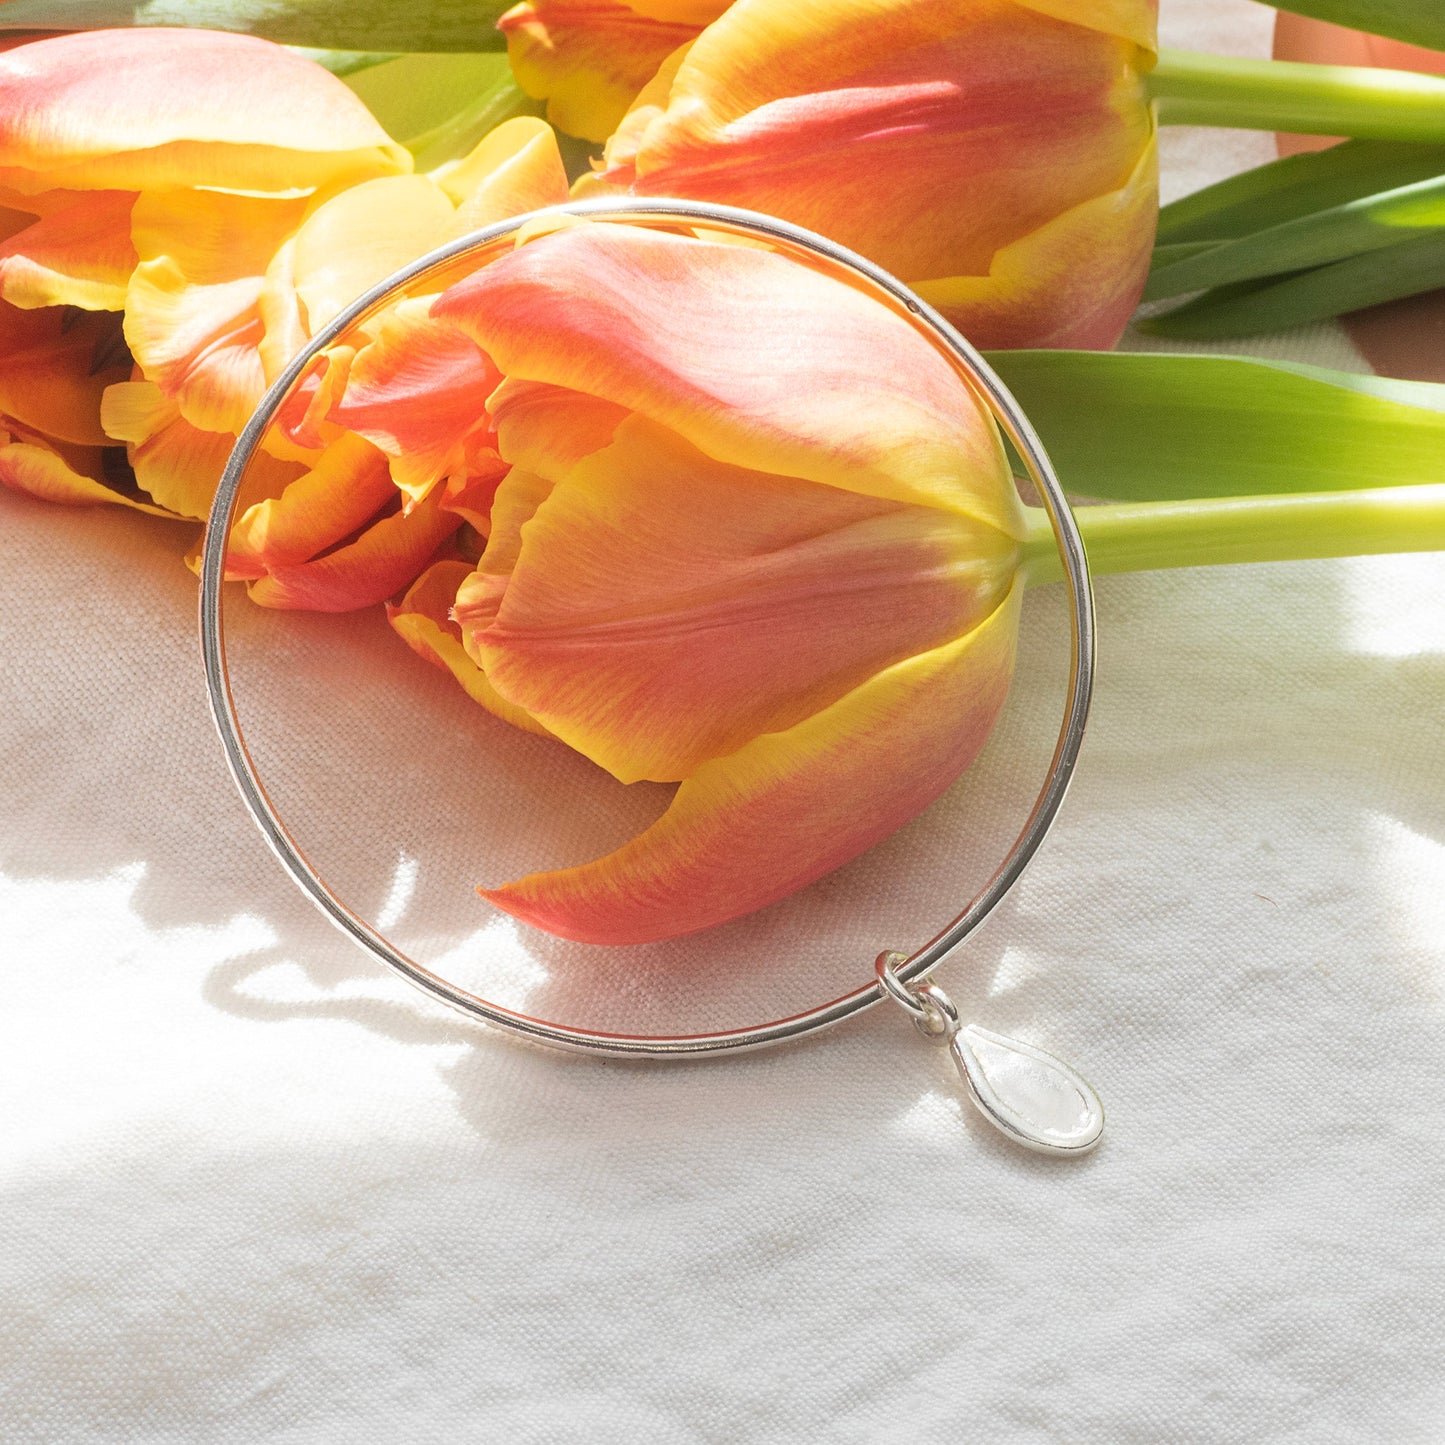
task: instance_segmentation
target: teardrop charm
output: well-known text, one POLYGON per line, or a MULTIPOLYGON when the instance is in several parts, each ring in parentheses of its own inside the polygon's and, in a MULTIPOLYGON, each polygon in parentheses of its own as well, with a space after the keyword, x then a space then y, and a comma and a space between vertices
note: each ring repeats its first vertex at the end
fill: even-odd
POLYGON ((1087 1152, 1098 1143, 1104 1127, 1104 1111, 1097 1094, 1077 1073, 1053 1056, 1033 1046, 972 1025, 961 1028, 950 1041, 950 1051, 978 1109, 995 1127, 1020 1145, 1043 1154, 1074 1156, 1087 1152))

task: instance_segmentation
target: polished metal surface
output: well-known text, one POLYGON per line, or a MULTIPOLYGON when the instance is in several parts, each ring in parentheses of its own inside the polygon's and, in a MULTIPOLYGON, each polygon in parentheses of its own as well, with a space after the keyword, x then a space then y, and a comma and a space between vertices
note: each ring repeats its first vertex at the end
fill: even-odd
POLYGON ((1012 847, 981 892, 942 930, 896 966, 895 977, 906 986, 924 978, 987 917, 1036 853, 1066 794, 1083 736, 1094 675, 1095 618, 1088 568, 1082 542, 1051 464, 1029 421, 995 374, 954 328, 902 283, 861 256, 801 227, 742 209, 675 200, 611 199, 575 203, 502 221, 425 255, 364 294, 320 330, 274 382, 239 437, 219 485, 205 533, 200 602, 201 639, 210 705, 231 771, 257 825, 295 882, 334 923, 380 961, 422 990, 468 1015, 538 1043, 603 1055, 666 1058, 692 1057, 763 1047, 808 1035, 877 1004, 886 992, 876 976, 844 995, 799 1014, 725 1032, 670 1036, 598 1032, 530 1017, 467 992, 402 953, 334 895, 298 846, 269 800, 243 736, 228 676, 222 600, 224 546, 247 467, 283 401, 314 359, 343 334, 403 294, 452 269, 459 261, 499 250, 527 225, 562 213, 624 223, 700 225, 769 243, 816 267, 821 261, 914 322, 988 406, 1024 463, 1051 521, 1072 611, 1071 667, 1065 711, 1049 772, 1012 847))
POLYGON ((1002 1133, 1026 1149, 1049 1155, 1072 1157, 1088 1153, 1099 1143, 1104 1127, 1104 1110, 1097 1094, 1073 1069, 1047 1052, 1017 1040, 1006 1038, 974 1024, 958 1030, 950 1040, 950 1052, 979 1112, 1002 1133))
POLYGON ((951 998, 934 982, 909 985, 900 980, 897 969, 903 955, 884 952, 874 964, 880 985, 910 1016, 918 1030, 935 1041, 946 1044, 973 1103, 986 1121, 1015 1143, 1036 1153, 1075 1158, 1098 1146, 1104 1127, 1104 1110, 1096 1092, 1071 1067, 1041 1049, 973 1025, 962 1026, 960 1015, 951 998))

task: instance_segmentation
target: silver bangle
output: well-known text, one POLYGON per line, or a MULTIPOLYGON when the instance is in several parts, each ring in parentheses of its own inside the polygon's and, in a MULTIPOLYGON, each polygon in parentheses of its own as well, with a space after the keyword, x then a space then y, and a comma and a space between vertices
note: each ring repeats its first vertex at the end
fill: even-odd
MULTIPOLYGON (((895 278, 861 256, 805 229, 756 212, 679 200, 608 199, 576 202, 500 222, 425 255, 365 293, 321 329, 271 386, 237 440, 217 490, 205 532, 200 601, 201 638, 210 705, 232 774, 261 832, 297 884, 334 923, 381 962, 425 992, 475 1019, 541 1044, 611 1057, 686 1058, 758 1048, 808 1036, 893 996, 931 1033, 954 1043, 971 1031, 946 1022, 951 1006, 937 985, 920 984, 993 910, 1033 857, 1059 809, 1075 766, 1090 701, 1094 670, 1095 615, 1085 549, 1052 466, 1027 417, 985 361, 942 316, 895 278), (1066 707, 1049 771, 1018 837, 983 889, 944 929, 910 954, 885 952, 875 976, 849 993, 800 1014, 722 1032, 669 1036, 597 1032, 538 1019, 482 999, 440 977, 404 954, 335 896, 299 848, 267 796, 241 731, 228 674, 221 605, 224 556, 241 482, 265 432, 297 380, 328 346, 406 291, 469 258, 484 259, 532 221, 557 212, 601 220, 695 224, 766 241, 815 267, 820 260, 909 320, 933 342, 990 410, 1019 455, 1051 521, 1071 607, 1072 649, 1066 707)), ((1019 1136, 1021 1142, 1048 1152, 1081 1153, 1075 1128, 1068 1148, 1019 1136)))

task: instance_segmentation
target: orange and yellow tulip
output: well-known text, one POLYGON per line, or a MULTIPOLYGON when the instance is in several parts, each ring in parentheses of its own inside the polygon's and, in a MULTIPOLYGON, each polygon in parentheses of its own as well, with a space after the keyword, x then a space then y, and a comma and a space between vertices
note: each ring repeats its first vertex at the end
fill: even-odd
POLYGON ((0 398, 0 426, 10 438, 0 456, 0 482, 62 502, 117 501, 165 513, 171 505, 129 485, 113 457, 118 438, 103 429, 100 408, 107 385, 127 379, 130 368, 120 320, 139 258, 132 237, 132 215, 141 194, 197 194, 195 187, 282 191, 340 185, 365 176, 398 172, 410 163, 350 91, 308 61, 259 40, 202 31, 137 30, 72 34, 9 48, 0 58, 0 321, 7 339, 4 371, 44 378, 50 389, 43 409, 17 398, 13 383, 0 398))
MULTIPOLYGON (((19 338, 0 368, 0 481, 54 501, 123 503, 182 518, 204 518, 224 460, 263 392, 311 335, 360 292, 421 252, 490 221, 566 198, 566 179, 551 131, 539 120, 518 119, 497 128, 468 155, 423 177, 349 89, 312 62, 262 40, 208 31, 141 29, 67 36, 18 47, 0 59, 0 244, 0 330, 19 338), (77 327, 74 307, 93 314, 77 327)), ((467 515, 443 504, 468 490, 461 463, 419 476, 415 458, 398 458, 323 418, 357 352, 345 345, 322 358, 299 402, 266 440, 233 541, 229 568, 266 605, 338 609, 379 602, 410 583, 467 515)))
POLYGON ((1117 340, 1141 292, 1149 264, 1157 203, 1154 121, 1142 77, 1155 58, 1155 0, 739 0, 661 67, 607 144, 600 172, 579 182, 577 194, 614 192, 690 198, 749 207, 801 223, 857 250, 912 284, 979 345, 991 347, 1107 347, 1117 340))
MULTIPOLYGON (((566 199, 566 178, 551 130, 540 120, 519 117, 492 131, 469 156, 432 174, 380 176, 327 194, 286 201, 197 193, 141 198, 135 209, 133 231, 140 260, 127 292, 126 331, 139 372, 132 404, 149 418, 111 432, 128 438, 138 481, 154 494, 173 475, 189 490, 167 493, 167 504, 189 515, 205 515, 219 467, 159 470, 137 446, 175 429, 224 455, 266 388, 315 332, 369 286, 442 242, 506 216, 566 199)), ((466 515, 436 484, 466 493, 473 457, 438 458, 429 469, 406 449, 327 419, 328 405, 354 367, 364 374, 385 342, 385 321, 320 358, 299 397, 264 443, 256 480, 261 496, 239 520, 228 559, 229 575, 249 580, 252 599, 268 606, 349 609, 383 601, 413 580, 466 515)))
MULTIPOLYGON (((476 345, 469 372, 458 356, 455 389, 494 366, 503 378, 486 404, 506 473, 497 491, 486 549, 475 569, 449 561, 425 575, 392 616, 413 648, 453 671, 476 699, 510 721, 564 741, 620 779, 679 783, 665 816, 623 848, 594 862, 485 890, 495 904, 544 930, 585 941, 628 944, 693 932, 773 902, 869 847, 936 798, 979 751, 1002 705, 1011 672, 1021 585, 1017 573, 1023 518, 994 423, 932 346, 905 321, 850 287, 761 248, 588 222, 549 231, 447 290, 429 318, 455 327, 476 345)), ((433 454, 455 443, 456 419, 427 440, 433 454)))

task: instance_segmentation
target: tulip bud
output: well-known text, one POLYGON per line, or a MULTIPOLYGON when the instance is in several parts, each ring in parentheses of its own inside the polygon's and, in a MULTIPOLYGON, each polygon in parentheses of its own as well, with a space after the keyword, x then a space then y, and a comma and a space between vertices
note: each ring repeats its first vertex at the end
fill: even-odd
POLYGON ((1149 264, 1157 204, 1154 122, 1141 77, 1155 55, 1154 0, 1004 0, 984 6, 968 0, 739 0, 662 67, 608 143, 599 174, 579 182, 575 192, 681 197, 757 209, 805 225, 860 252, 910 283, 977 344, 989 347, 1107 347, 1117 340, 1142 291, 1149 264))
POLYGON ((453 563, 423 578, 392 618, 414 648, 451 669, 486 707, 576 748, 617 778, 680 784, 665 816, 622 849, 595 862, 487 890, 484 896, 531 924, 584 942, 639 943, 703 929, 778 899, 863 851, 933 801, 978 753, 1002 705, 1011 672, 1019 603, 1020 508, 993 420, 926 337, 870 296, 763 248, 589 222, 541 235, 447 290, 432 307, 432 319, 459 328, 503 377, 486 404, 506 473, 497 490, 486 550, 471 573, 453 563))

